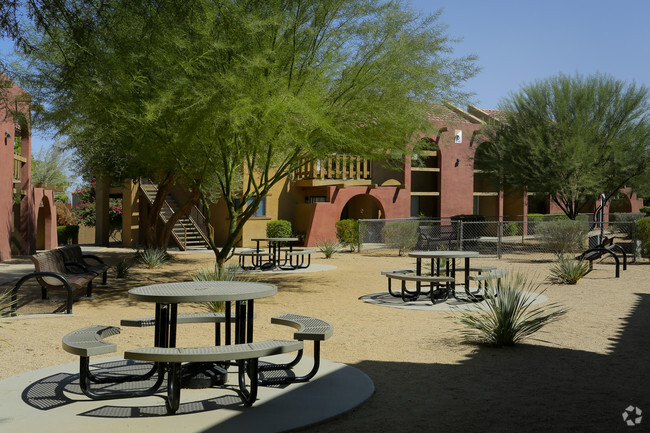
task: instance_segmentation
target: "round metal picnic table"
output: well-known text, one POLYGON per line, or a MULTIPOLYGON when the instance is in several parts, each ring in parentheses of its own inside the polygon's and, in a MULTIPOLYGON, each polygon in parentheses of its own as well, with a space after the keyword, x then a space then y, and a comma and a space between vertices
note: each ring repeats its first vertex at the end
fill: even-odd
POLYGON ((458 300, 469 300, 464 298, 458 298, 455 291, 456 285, 460 284, 455 281, 456 268, 455 263, 455 259, 459 258, 464 259, 464 287, 469 299, 473 299, 475 295, 470 293, 469 288, 470 260, 472 258, 479 257, 479 252, 475 251, 462 251, 414 251, 409 253, 408 256, 416 258, 416 275, 422 275, 422 259, 431 259, 431 275, 436 275, 440 276, 441 272, 441 261, 444 260, 449 264, 445 266, 445 275, 450 276, 454 278, 454 282, 451 283, 451 295, 458 300))
MULTIPOLYGON (((194 281, 162 284, 139 287, 129 290, 129 298, 144 302, 155 302, 155 329, 154 344, 158 347, 176 347, 177 315, 177 307, 179 303, 216 302, 225 302, 225 344, 230 346, 232 338, 231 324, 232 322, 231 302, 235 302, 234 322, 235 326, 235 344, 247 343, 253 341, 254 300, 275 295, 278 287, 269 284, 253 282, 227 281, 194 281)), ((225 369, 216 369, 214 373, 205 373, 211 377, 210 381, 225 381, 225 369)), ((211 367, 205 367, 187 366, 187 370, 191 369, 202 375, 201 370, 206 371, 211 367)), ((217 322, 216 337, 216 344, 220 344, 220 334, 217 322)), ((198 379, 193 382, 191 378, 187 383, 204 383, 205 379, 198 379)), ((203 387, 202 384, 190 387, 203 387)))
POLYGON ((256 250, 260 252, 260 242, 268 242, 269 252, 271 253, 269 262, 260 265, 260 269, 266 270, 275 269, 285 264, 286 264, 286 257, 283 264, 280 263, 282 250, 282 246, 285 242, 289 244, 289 252, 292 252, 292 243, 300 241, 298 237, 289 237, 285 238, 277 237, 270 237, 268 238, 254 238, 250 240, 257 242, 256 250))

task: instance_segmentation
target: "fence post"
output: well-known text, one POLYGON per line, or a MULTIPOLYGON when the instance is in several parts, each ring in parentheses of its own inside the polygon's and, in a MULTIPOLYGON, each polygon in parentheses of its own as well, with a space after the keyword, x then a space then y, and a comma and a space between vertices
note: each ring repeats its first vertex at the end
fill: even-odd
POLYGON ((503 225, 503 221, 498 221, 497 234, 497 259, 501 259, 502 252, 501 249, 502 245, 503 225))
POLYGON ((632 233, 633 253, 633 262, 635 262, 636 264, 637 258, 637 245, 636 230, 637 222, 635 219, 633 222, 632 233))
POLYGON ((358 222, 358 242, 357 251, 360 252, 361 252, 362 239, 361 232, 362 234, 362 228, 363 222, 364 221, 360 220, 358 222))
MULTIPOLYGON (((461 220, 459 220, 459 250, 463 251, 463 221, 461 220)), ((453 225, 453 222, 452 223, 453 225)))

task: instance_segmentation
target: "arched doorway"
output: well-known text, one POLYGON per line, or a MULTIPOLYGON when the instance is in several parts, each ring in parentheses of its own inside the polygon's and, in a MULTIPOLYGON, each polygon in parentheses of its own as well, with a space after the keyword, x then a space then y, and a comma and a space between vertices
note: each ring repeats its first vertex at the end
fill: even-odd
POLYGON ((52 245, 53 227, 57 226, 53 222, 54 215, 52 213, 53 203, 51 203, 51 199, 47 195, 43 195, 42 200, 39 202, 37 214, 36 247, 37 250, 49 249, 56 248, 56 244, 52 245))
POLYGON ((366 194, 360 194, 354 196, 346 203, 341 212, 340 220, 347 219, 382 219, 385 214, 381 208, 381 206, 375 198, 366 194))

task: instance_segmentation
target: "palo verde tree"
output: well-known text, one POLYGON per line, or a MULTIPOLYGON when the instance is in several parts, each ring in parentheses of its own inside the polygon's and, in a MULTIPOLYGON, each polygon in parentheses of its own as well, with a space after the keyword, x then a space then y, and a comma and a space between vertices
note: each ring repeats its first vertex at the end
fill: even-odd
POLYGON ((23 49, 23 63, 14 69, 21 83, 29 87, 33 95, 48 107, 39 118, 42 125, 50 128, 58 135, 67 137, 68 146, 74 150, 80 172, 87 178, 94 176, 121 180, 127 178, 149 177, 158 185, 158 192, 146 219, 142 242, 147 246, 166 248, 174 223, 199 200, 199 185, 215 171, 197 151, 198 136, 180 134, 190 129, 182 124, 188 122, 198 129, 202 126, 196 118, 180 115, 178 98, 174 99, 185 79, 183 58, 173 56, 180 40, 186 39, 184 24, 195 19, 193 2, 160 1, 155 8, 150 2, 111 0, 99 2, 74 1, 58 2, 43 0, 23 2, 34 22, 33 30, 20 29, 18 47, 23 49), (158 215, 168 193, 175 184, 183 184, 190 190, 189 198, 164 225, 161 237, 156 237, 158 215))
POLYGON ((489 129, 489 140, 480 158, 481 169, 500 182, 503 188, 534 192, 550 197, 570 219, 574 219, 602 194, 608 199, 614 196, 622 187, 635 185, 635 181, 648 173, 650 158, 650 136, 648 88, 625 83, 608 76, 597 74, 590 77, 559 75, 526 86, 506 99, 500 106, 504 117, 489 129))
POLYGON ((205 18, 199 22, 188 23, 190 36, 181 50, 188 52, 186 65, 187 79, 183 94, 188 100, 186 112, 203 120, 199 129, 192 128, 187 134, 200 134, 205 156, 216 168, 215 189, 201 191, 207 210, 215 195, 226 205, 228 216, 227 239, 224 245, 211 244, 220 266, 226 260, 246 223, 270 189, 307 161, 331 153, 360 155, 383 160, 391 151, 402 154, 415 132, 426 130, 432 102, 466 98, 459 89, 460 83, 477 72, 471 57, 455 58, 451 56, 451 41, 444 33, 445 27, 438 22, 439 15, 420 17, 399 1, 383 2, 361 0, 315 1, 269 1, 204 2, 205 18))
POLYGON ((181 2, 170 0, 148 1, 104 0, 100 2, 39 0, 32 10, 37 31, 24 39, 29 63, 20 78, 44 90, 33 93, 49 105, 41 119, 69 138, 82 164, 97 173, 106 173, 116 178, 149 175, 165 186, 179 181, 192 190, 192 201, 201 196, 208 210, 212 201, 221 200, 227 208, 229 224, 211 229, 227 231, 225 245, 211 244, 220 266, 226 260, 246 223, 270 189, 306 161, 331 153, 354 154, 376 159, 411 151, 406 145, 416 131, 426 131, 432 103, 467 99, 460 85, 477 72, 473 57, 453 58, 452 41, 439 21, 439 14, 421 17, 401 1, 339 0, 324 1, 196 0, 181 2))

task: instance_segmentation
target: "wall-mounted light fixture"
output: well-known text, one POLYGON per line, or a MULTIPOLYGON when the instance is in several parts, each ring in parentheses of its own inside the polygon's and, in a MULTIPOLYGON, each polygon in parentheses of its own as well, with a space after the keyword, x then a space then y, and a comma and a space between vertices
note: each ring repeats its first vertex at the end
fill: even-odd
POLYGON ((458 166, 460 164, 461 160, 462 159, 458 158, 456 160, 455 166, 458 166))
POLYGON ((7 145, 8 143, 7 144, 8 139, 12 138, 11 137, 10 133, 5 131, 5 143, 3 144, 7 145))

